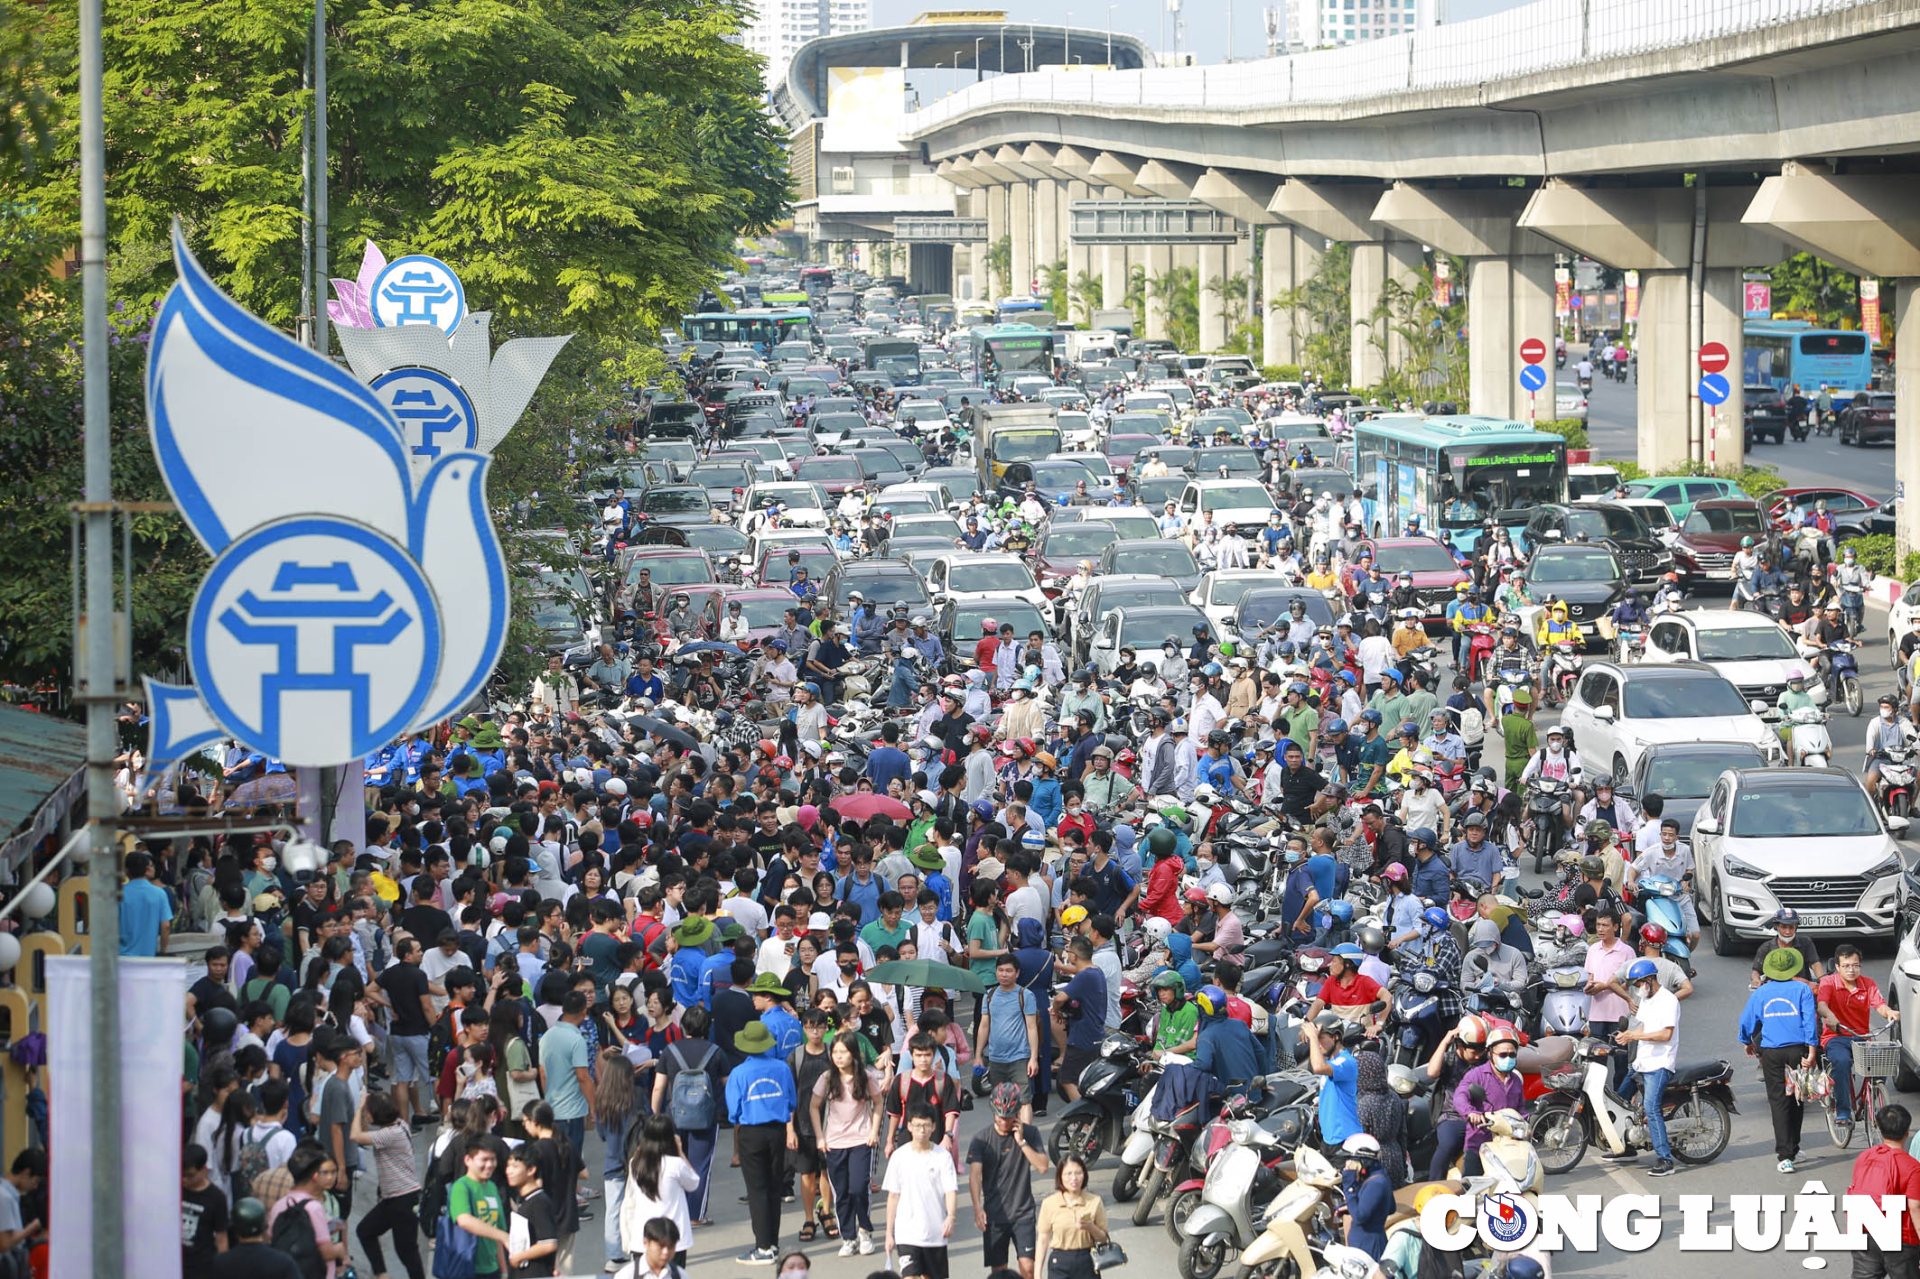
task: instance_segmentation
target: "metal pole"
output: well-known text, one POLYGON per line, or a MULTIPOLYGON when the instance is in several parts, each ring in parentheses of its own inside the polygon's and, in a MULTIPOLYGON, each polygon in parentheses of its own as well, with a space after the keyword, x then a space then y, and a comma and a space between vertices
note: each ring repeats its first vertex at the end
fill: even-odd
MULTIPOLYGON (((312 348, 315 344, 318 325, 315 321, 315 310, 324 310, 324 302, 316 305, 313 270, 312 114, 310 109, 302 113, 301 130, 301 166, 302 215, 301 220, 302 285, 297 340, 312 348)), ((312 79, 312 49, 310 41, 302 71, 302 90, 310 90, 312 79)), ((322 281, 322 297, 326 286, 322 281)))
POLYGON ((83 378, 85 534, 85 645, 82 664, 87 731, 87 788, 91 849, 88 884, 88 931, 91 987, 92 1272, 100 1277, 125 1274, 120 1109, 121 1104, 118 978, 120 882, 114 823, 120 804, 112 781, 116 749, 113 500, 109 399, 101 0, 79 0, 81 254, 83 298, 83 378))
MULTIPOLYGON (((326 55, 326 0, 315 0, 312 41, 313 46, 314 130, 313 164, 314 222, 314 277, 317 296, 324 295, 329 278, 328 255, 328 159, 326 55)), ((316 306, 315 348, 323 357, 330 356, 330 332, 324 306, 316 306)))

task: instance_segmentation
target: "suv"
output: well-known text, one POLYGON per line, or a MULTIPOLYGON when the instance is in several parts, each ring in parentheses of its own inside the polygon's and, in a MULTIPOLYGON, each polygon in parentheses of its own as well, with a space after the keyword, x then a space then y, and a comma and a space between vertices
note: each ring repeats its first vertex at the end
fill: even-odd
POLYGON ((1812 679, 1813 663, 1801 656, 1787 629, 1758 610, 1691 610, 1653 618, 1642 662, 1661 664, 1698 662, 1712 668, 1736 686, 1742 697, 1772 705, 1784 690, 1789 673, 1799 671, 1810 679, 1808 691, 1816 703, 1824 705, 1829 694, 1824 681, 1812 679))
POLYGON ((1693 587, 1705 581, 1730 582, 1733 560, 1744 538, 1752 538, 1756 549, 1770 552, 1777 560, 1779 553, 1774 530, 1759 502, 1750 498, 1711 499, 1697 504, 1683 521, 1672 548, 1674 566, 1686 584, 1693 587))
POLYGON ((1895 439, 1895 397, 1892 393, 1862 392, 1854 397, 1850 404, 1837 414, 1837 436, 1839 444, 1860 446, 1870 443, 1893 443, 1895 439))
POLYGON ((915 611, 926 611, 931 605, 920 576, 907 564, 886 560, 865 560, 838 564, 828 574, 818 590, 820 595, 831 600, 843 616, 846 611, 850 592, 858 590, 869 603, 884 606, 902 604, 915 611))
POLYGON ((1676 519, 1683 520, 1696 503, 1713 498, 1742 496, 1743 492, 1734 481, 1713 476, 1682 476, 1678 477, 1650 477, 1631 481, 1625 486, 1630 496, 1655 498, 1664 502, 1673 510, 1676 519))
POLYGON ((1692 840, 1697 868, 1693 890, 1702 926, 1711 930, 1714 951, 1723 957, 1751 949, 1752 942, 1771 936, 1774 913, 1784 907, 1798 911, 1801 935, 1848 940, 1892 936, 1902 903, 1904 867, 1896 839, 1908 829, 1905 818, 1883 817, 1859 779, 1840 769, 1731 769, 1722 774, 1693 822, 1692 840))
POLYGON ((1530 546, 1575 545, 1583 534, 1588 542, 1609 544, 1615 549, 1633 584, 1652 584, 1673 567, 1674 557, 1659 542, 1632 508, 1603 500, 1573 504, 1544 504, 1535 508, 1524 529, 1530 546))
POLYGON ((1176 641, 1183 650, 1191 646, 1193 639, 1193 626, 1206 623, 1205 614, 1191 605, 1122 607, 1102 614, 1092 632, 1087 659, 1103 676, 1110 676, 1118 663, 1120 648, 1131 647, 1139 654, 1156 651, 1168 638, 1176 641))
POLYGON ((1155 538, 1151 539, 1123 539, 1111 543, 1104 549, 1096 566, 1096 573, 1102 575, 1126 572, 1154 575, 1172 579, 1183 592, 1190 593, 1198 587, 1201 571, 1192 551, 1178 539, 1155 538))
POLYGON ((1785 398, 1779 390, 1769 385, 1746 386, 1743 391, 1744 444, 1748 447, 1765 438, 1777 445, 1783 444, 1786 432, 1787 408, 1785 398))
MULTIPOLYGON (((1232 526, 1250 529, 1264 527, 1275 510, 1273 499, 1266 487, 1253 479, 1215 478, 1190 480, 1179 498, 1179 511, 1192 523, 1198 523, 1202 514, 1211 515, 1213 524, 1223 529, 1232 526)), ((1251 453, 1243 449, 1237 452, 1251 453)))
POLYGON ((1536 549, 1524 573, 1529 595, 1537 603, 1522 611, 1524 624, 1531 632, 1537 622, 1539 613, 1550 597, 1568 603, 1570 619, 1578 623, 1586 637, 1598 636, 1600 619, 1609 615, 1624 596, 1627 586, 1625 571, 1611 548, 1603 545, 1549 546, 1536 549))
POLYGON ((929 588, 936 602, 1001 598, 1019 598, 1038 608, 1047 608, 1048 601, 1025 562, 1017 555, 958 551, 938 556, 927 566, 926 575, 929 588))
POLYGON ((1618 785, 1628 781, 1640 757, 1651 745, 1685 741, 1728 741, 1754 744, 1772 761, 1783 754, 1777 734, 1761 720, 1737 688, 1713 668, 1699 663, 1621 665, 1610 661, 1595 661, 1584 667, 1571 698, 1564 704, 1561 719, 1570 732, 1583 767, 1591 775, 1612 777, 1618 785))

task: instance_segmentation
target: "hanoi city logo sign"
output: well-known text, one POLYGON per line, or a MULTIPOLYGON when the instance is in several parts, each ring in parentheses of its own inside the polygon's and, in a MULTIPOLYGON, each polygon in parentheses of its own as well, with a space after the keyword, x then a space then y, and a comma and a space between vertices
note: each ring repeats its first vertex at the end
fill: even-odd
POLYGON ((458 278, 446 263, 427 255, 415 254, 393 259, 375 277, 367 303, 375 327, 385 328, 428 323, 451 335, 467 312, 464 291, 458 278))
POLYGON ((1478 1233, 1488 1248, 1498 1251, 1510 1251, 1522 1248, 1531 1242, 1538 1228, 1538 1218, 1534 1209, 1520 1193, 1487 1193, 1481 1197, 1476 1225, 1478 1233))
MULTIPOLYGON (((486 454, 476 448, 475 415, 457 380, 429 370, 399 369, 377 390, 252 316, 217 290, 175 232, 178 279, 155 318, 146 374, 150 434, 160 469, 186 521, 214 559, 190 612, 187 643, 195 686, 148 685, 156 726, 150 756, 158 766, 227 736, 288 765, 324 766, 347 762, 446 717, 480 691, 505 641, 508 601, 505 563, 485 503, 486 454)), ((448 298, 415 258, 401 258, 384 271, 412 316, 464 313, 456 280, 448 298)), ((374 287, 374 310, 392 289, 374 287)))

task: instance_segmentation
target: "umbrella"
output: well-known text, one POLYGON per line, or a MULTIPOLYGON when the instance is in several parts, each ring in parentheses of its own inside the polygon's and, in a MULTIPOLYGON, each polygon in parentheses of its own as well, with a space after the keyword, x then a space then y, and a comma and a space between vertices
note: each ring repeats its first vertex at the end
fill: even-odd
POLYGON ((968 969, 930 960, 917 959, 906 961, 897 960, 879 964, 865 973, 864 978, 871 982, 979 993, 985 992, 985 983, 968 969))
POLYGON ((713 651, 727 657, 737 657, 744 656, 744 650, 731 643, 714 641, 700 641, 683 644, 675 650, 675 654, 694 654, 706 651, 713 651))
POLYGON ((671 722, 655 717, 640 716, 628 719, 627 723, 637 729, 690 750, 697 748, 698 742, 695 737, 671 722))
POLYGON ((876 815, 884 815, 897 820, 908 820, 912 815, 907 805, 884 794, 876 793, 859 793, 835 799, 832 803, 833 809, 841 818, 864 822, 876 815))

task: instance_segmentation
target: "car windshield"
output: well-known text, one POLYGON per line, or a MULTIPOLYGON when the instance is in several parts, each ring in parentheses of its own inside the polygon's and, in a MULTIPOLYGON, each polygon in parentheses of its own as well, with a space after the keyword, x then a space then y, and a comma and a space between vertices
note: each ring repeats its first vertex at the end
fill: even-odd
POLYGON ((715 487, 744 486, 752 481, 751 469, 743 463, 721 462, 704 462, 692 468, 688 476, 689 482, 711 488, 715 487))
MULTIPOLYGON (((1202 511, 1215 511, 1223 509, 1250 509, 1271 510, 1272 500, 1266 489, 1255 483, 1221 485, 1201 490, 1200 503, 1202 511)), ((1208 460, 1210 465, 1214 462, 1211 454, 1208 460)))
POLYGON ((782 626, 785 610, 793 605, 793 598, 784 596, 778 596, 737 598, 729 602, 741 603, 741 615, 749 626, 757 629, 782 626))
POLYGON ((824 509, 826 502, 825 495, 815 485, 804 483, 758 484, 753 491, 752 505, 757 509, 777 500, 791 509, 824 509))
POLYGON ((1080 556, 1095 558, 1109 544, 1118 539, 1118 533, 1111 523, 1082 522, 1051 527, 1045 537, 1043 552, 1047 557, 1080 556))
POLYGON ((1720 508, 1697 508, 1690 512, 1682 527, 1684 532, 1715 533, 1763 534, 1766 526, 1761 512, 1755 508, 1737 507, 1720 508))
POLYGON ((1797 656, 1797 650, 1785 632, 1776 625, 1739 627, 1701 627, 1696 631, 1697 655, 1702 661, 1791 660, 1797 656))
POLYGON ((1158 529, 1153 519, 1147 516, 1136 514, 1129 515, 1111 514, 1103 511, 1100 516, 1101 520, 1112 524, 1120 538, 1130 539, 1151 538, 1158 535, 1158 529))
POLYGON ((1809 778, 1743 789, 1736 799, 1729 832, 1732 837, 1759 838, 1822 838, 1871 836, 1881 833, 1877 816, 1860 787, 1848 779, 1809 778))
POLYGON ((1177 605, 1186 602, 1186 597, 1176 584, 1168 582, 1109 585, 1101 588, 1098 599, 1100 611, 1104 613, 1120 607, 1135 608, 1145 606, 1177 605))
POLYGON ((1354 479, 1344 471, 1331 468, 1308 469, 1303 467, 1293 473, 1292 482, 1302 487, 1323 493, 1333 493, 1343 498, 1350 497, 1355 491, 1354 479))
POLYGON ((794 465, 796 474, 808 480, 842 480, 859 482, 864 478, 859 461, 852 457, 844 456, 830 456, 804 459, 794 465))
POLYGON ((642 447, 646 460, 664 460, 678 462, 692 463, 699 460, 699 454, 693 445, 684 441, 650 440, 642 447))
POLYGON ((1138 480, 1135 484, 1135 496, 1142 504, 1158 509, 1168 502, 1177 502, 1188 481, 1184 474, 1138 480))
POLYGON ((830 412, 826 413, 816 412, 808 417, 807 421, 816 433, 839 434, 862 427, 866 424, 864 418, 857 413, 830 412))
POLYGON ((991 591, 1019 591, 1031 589, 1035 584, 1031 574, 1023 564, 1008 562, 969 563, 965 561, 956 561, 951 565, 949 583, 951 589, 958 592, 979 593, 991 591))
POLYGON ((1701 675, 1635 680, 1628 681, 1625 691, 1625 714, 1627 718, 1660 720, 1717 717, 1736 717, 1751 713, 1736 687, 1723 679, 1701 675))
POLYGON ((1332 627, 1335 621, 1331 607, 1323 595, 1310 591, 1280 592, 1261 590, 1240 598, 1236 615, 1236 629, 1244 634, 1270 624, 1290 611, 1292 603, 1297 599, 1305 604, 1305 615, 1319 627, 1332 627))
POLYGON ((1024 601, 1010 599, 971 602, 957 606, 954 611, 951 635, 963 642, 972 643, 982 634, 982 622, 990 618, 996 623, 1012 623, 1016 635, 1024 637, 1036 629, 1049 633, 1051 629, 1045 624, 1038 610, 1024 601))
POLYGON ((1033 469, 1033 478, 1036 489, 1044 494, 1074 491, 1077 483, 1085 483, 1089 489, 1094 487, 1093 478, 1086 468, 1076 463, 1055 462, 1035 465, 1033 469))
POLYGON ((1113 434, 1108 437, 1103 447, 1105 457, 1132 460, 1141 450, 1155 446, 1158 442, 1156 437, 1136 434, 1113 434))
POLYGON ((1201 619, 1190 613, 1133 614, 1126 617, 1120 630, 1119 641, 1122 646, 1132 647, 1141 652, 1159 648, 1166 640, 1171 639, 1183 645, 1191 642, 1192 628, 1201 619))
POLYGON ((731 525, 717 524, 685 526, 679 530, 686 539, 688 545, 707 551, 712 559, 717 559, 744 551, 748 544, 747 536, 731 525))
MULTIPOLYGON (((1157 451, 1160 459, 1171 471, 1191 470, 1197 460, 1196 450, 1182 446, 1159 445, 1150 447, 1149 452, 1157 451)), ((1149 459, 1143 456, 1136 459, 1137 465, 1144 465, 1149 459)))
POLYGON ((844 605, 847 592, 858 589, 869 603, 907 603, 911 605, 924 605, 929 601, 919 575, 907 571, 897 573, 865 574, 843 578, 836 593, 844 605))
POLYGON ((1731 768, 1764 768, 1766 761, 1759 751, 1750 748, 1705 754, 1691 753, 1673 756, 1657 756, 1648 763, 1645 788, 1647 794, 1658 794, 1668 799, 1685 798, 1694 799, 1707 797, 1721 772, 1731 768))
POLYGON ((1170 540, 1161 545, 1129 545, 1115 562, 1117 567, 1133 573, 1145 573, 1172 577, 1195 576, 1200 571, 1192 553, 1184 544, 1170 540))
POLYGON ((704 489, 655 489, 645 494, 642 500, 642 510, 648 513, 683 513, 706 512, 711 510, 711 503, 704 489))
POLYGON ((1600 582, 1614 580, 1622 576, 1611 554, 1553 554, 1540 551, 1535 556, 1528 580, 1535 582, 1600 582))
POLYGON ((1567 510, 1567 535, 1571 537, 1583 533, 1591 538, 1629 538, 1646 537, 1646 531, 1629 508, 1577 506, 1567 510))
POLYGON ((960 534, 959 526, 951 517, 934 514, 896 519, 892 529, 892 536, 934 536, 950 538, 958 538, 960 534))
POLYGON ((712 575, 704 555, 674 555, 670 556, 649 556, 633 561, 627 574, 628 585, 638 581, 641 570, 649 570, 653 584, 691 584, 712 581, 712 575))
POLYGON ((1375 548, 1375 562, 1383 573, 1390 575, 1403 571, 1418 573, 1445 573, 1458 571, 1458 564, 1445 548, 1436 543, 1419 543, 1402 545, 1382 545, 1375 548))

